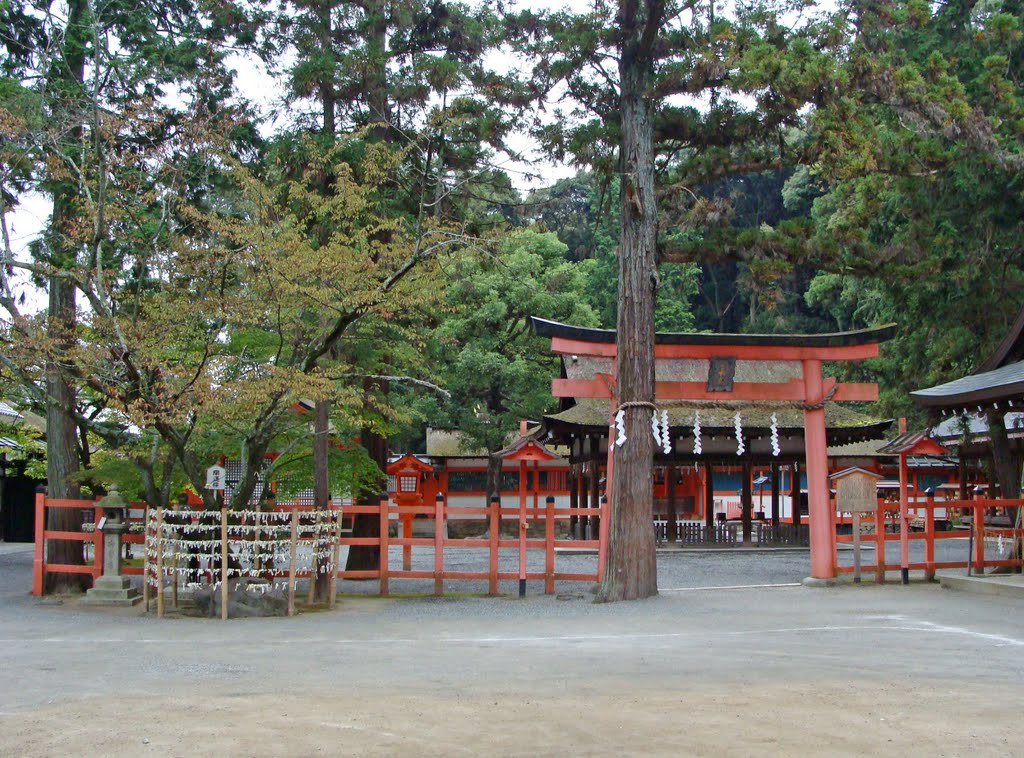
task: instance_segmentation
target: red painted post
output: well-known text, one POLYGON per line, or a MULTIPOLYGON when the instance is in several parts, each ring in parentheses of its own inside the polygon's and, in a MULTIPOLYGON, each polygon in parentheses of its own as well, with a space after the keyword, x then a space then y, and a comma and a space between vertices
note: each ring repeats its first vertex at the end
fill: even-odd
MULTIPOLYGON (((807 464, 807 479, 812 577, 818 579, 834 579, 835 530, 831 513, 828 480, 827 447, 824 407, 804 410, 805 442, 805 453, 807 464)), ((824 395, 820 360, 803 360, 803 374, 806 402, 812 404, 820 402, 824 395)))
POLYGON ((35 523, 34 527, 35 537, 33 568, 33 585, 32 594, 41 596, 43 594, 44 574, 45 520, 46 516, 45 509, 46 491, 37 491, 35 499, 35 523))
MULTIPOLYGON (((597 580, 602 583, 604 576, 607 558, 607 546, 609 526, 609 516, 608 497, 612 491, 614 467, 614 452, 617 433, 615 426, 616 402, 614 395, 610 402, 608 446, 606 461, 605 494, 597 504, 590 502, 590 507, 599 507, 601 513, 599 521, 598 539, 599 543, 598 551, 597 580)), ((611 372, 614 376, 617 370, 616 362, 613 358, 611 372)))
POLYGON ((520 461, 519 474, 519 597, 524 597, 526 593, 527 557, 526 543, 528 524, 526 518, 526 461, 520 461))
POLYGON ((435 577, 434 586, 434 593, 438 596, 443 595, 443 571, 445 539, 445 502, 443 493, 438 492, 435 498, 435 542, 434 573, 435 577))
POLYGON ((601 497, 599 506, 601 514, 600 518, 599 535, 598 560, 598 570, 597 568, 598 581, 602 581, 604 575, 607 558, 608 540, 609 509, 608 496, 605 495, 601 497))
POLYGON ((379 594, 386 597, 389 593, 389 500, 387 492, 383 492, 380 497, 379 514, 379 526, 380 530, 379 543, 379 594))
MULTIPOLYGON (((904 584, 910 584, 910 495, 907 490, 910 485, 910 478, 907 474, 907 453, 900 453, 900 581, 904 584)), ((907 430, 907 416, 900 416, 899 426, 900 434, 905 434, 907 430)))
POLYGON ((927 502, 925 520, 925 578, 929 581, 934 581, 935 575, 935 500, 934 489, 930 488, 926 492, 927 502))
POLYGON ((885 566, 886 562, 885 551, 886 520, 885 515, 885 504, 882 500, 875 514, 876 562, 876 583, 881 584, 885 584, 885 566))
POLYGON ((553 495, 547 495, 545 503, 545 594, 554 594, 555 552, 554 548, 555 536, 555 518, 554 511, 555 499, 553 495))
MULTIPOLYGON (((412 538, 412 530, 413 514, 401 514, 402 532, 403 540, 407 540, 412 538)), ((412 569, 412 546, 404 543, 402 548, 403 554, 403 570, 408 571, 412 569)))
POLYGON ((489 595, 494 596, 498 594, 498 560, 501 519, 500 510, 500 496, 492 495, 489 505, 490 511, 489 518, 490 524, 489 535, 490 539, 489 552, 489 595))

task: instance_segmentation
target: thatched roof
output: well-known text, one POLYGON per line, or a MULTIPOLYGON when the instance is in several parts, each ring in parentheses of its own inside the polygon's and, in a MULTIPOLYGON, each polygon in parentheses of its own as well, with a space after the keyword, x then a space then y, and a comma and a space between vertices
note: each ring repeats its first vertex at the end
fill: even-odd
MULTIPOLYGON (((754 404, 741 401, 723 401, 689 402, 683 407, 674 407, 671 401, 657 404, 669 412, 669 426, 682 433, 693 427, 696 411, 700 413, 701 427, 709 432, 717 429, 725 431, 733 429, 736 411, 740 412, 744 429, 766 429, 771 427, 771 414, 776 413, 779 431, 797 431, 802 434, 804 426, 804 410, 787 402, 761 402, 754 404)), ((834 403, 825 405, 826 425, 829 431, 865 429, 875 435, 861 439, 882 439, 882 433, 891 424, 891 420, 879 419, 834 403)), ((607 400, 582 398, 572 407, 562 412, 545 416, 545 420, 605 430, 609 422, 609 404, 607 400)))

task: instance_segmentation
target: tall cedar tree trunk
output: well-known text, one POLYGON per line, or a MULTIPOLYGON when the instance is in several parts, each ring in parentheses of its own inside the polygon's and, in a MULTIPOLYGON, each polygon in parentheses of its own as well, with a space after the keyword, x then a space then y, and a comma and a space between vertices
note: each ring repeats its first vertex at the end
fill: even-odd
MULTIPOLYGON (((317 400, 315 406, 313 453, 314 467, 314 506, 316 510, 327 510, 330 501, 329 472, 329 403, 325 400, 317 400)), ((332 141, 336 131, 334 83, 330 78, 324 78, 320 85, 323 114, 323 134, 332 141)), ((330 567, 330 560, 322 544, 316 552, 314 600, 320 602, 328 599, 329 583, 329 570, 337 571, 337 567, 330 567)), ((319 5, 320 38, 324 51, 331 50, 332 36, 331 2, 327 0, 319 5)), ((331 172, 327 172, 322 193, 327 196, 332 192, 335 178, 331 172)), ((323 230, 320 242, 325 245, 329 237, 328 230, 323 230)))
MULTIPOLYGON (((352 571, 361 570, 374 570, 379 568, 380 549, 378 545, 354 545, 349 548, 346 570, 352 571)), ((386 470, 388 448, 387 439, 364 427, 361 433, 361 442, 370 457, 382 470, 386 470)), ((380 523, 377 514, 355 514, 353 522, 353 537, 380 537, 380 523)), ((357 495, 357 504, 374 505, 380 503, 382 494, 386 488, 386 479, 364 486, 357 495)))
MULTIPOLYGON (((653 77, 653 46, 663 17, 663 5, 655 0, 619 0, 620 45, 619 59, 621 136, 620 155, 621 188, 620 195, 622 229, 619 256, 616 386, 618 404, 654 402, 654 313, 657 218, 654 184, 653 111, 650 93, 653 77)), ((609 515, 607 561, 598 599, 605 601, 637 599, 657 594, 656 553, 652 527, 654 441, 650 429, 651 408, 641 406, 625 407, 626 444, 615 449, 609 515)))
MULTIPOLYGON (((48 401, 46 412, 48 497, 77 499, 80 495, 77 479, 79 464, 76 424, 70 411, 75 401, 74 390, 55 363, 46 364, 46 386, 48 401)), ((86 0, 70 0, 67 9, 68 15, 63 46, 63 60, 53 63, 54 90, 66 98, 79 95, 83 86, 88 33, 88 4, 86 0)), ((61 180, 54 190, 50 252, 52 265, 59 267, 63 263, 69 263, 75 258, 74 228, 77 189, 73 181, 61 180)), ((50 277, 48 284, 48 333, 58 351, 73 346, 76 315, 76 300, 74 287, 58 277, 50 277)), ((85 563, 81 541, 48 541, 46 559, 48 563, 79 565, 85 563)), ((48 510, 46 527, 51 530, 79 532, 82 526, 81 512, 76 509, 56 509, 48 510)), ((88 586, 88 577, 80 574, 49 574, 46 578, 45 592, 80 591, 88 586)), ((79 138, 82 130, 75 128, 71 139, 79 138)))
POLYGON ((488 462, 486 476, 486 488, 487 496, 485 505, 489 506, 492 497, 501 495, 502 461, 501 457, 491 452, 488 455, 488 462))
POLYGON ((1019 460, 1012 453, 1008 440, 1003 414, 998 411, 989 411, 987 414, 996 482, 999 486, 1000 496, 1004 498, 1017 498, 1020 493, 1020 483, 1021 469, 1019 460))
MULTIPOLYGON (((380 549, 378 545, 356 545, 349 548, 346 570, 374 570, 379 568, 380 549)), ((380 468, 381 472, 386 472, 388 453, 388 439, 367 428, 361 430, 361 443, 372 461, 380 468)), ((380 537, 380 524, 378 516, 374 514, 355 514, 353 521, 353 537, 380 537)), ((386 474, 374 482, 366 483, 356 495, 357 504, 372 505, 380 503, 382 493, 386 492, 387 480, 386 474)), ((367 379, 364 383, 364 391, 367 396, 372 392, 375 382, 367 379)), ((381 383, 381 390, 387 392, 387 383, 381 383)))
MULTIPOLYGON (((370 122, 377 124, 370 132, 376 140, 390 141, 390 104, 388 98, 387 67, 387 19, 385 5, 381 0, 372 0, 365 5, 366 12, 378 21, 367 31, 371 41, 367 66, 367 100, 370 122)), ((353 546, 349 548, 346 570, 374 570, 379 568, 379 546, 353 546)), ((370 458, 382 471, 386 471, 388 455, 388 440, 365 427, 361 434, 362 444, 370 458)), ((353 537, 380 536, 379 519, 371 514, 356 514, 353 524, 353 537)), ((386 491, 386 475, 377 485, 364 487, 357 496, 359 504, 376 504, 380 502, 382 493, 386 491)), ((388 390, 387 383, 380 383, 377 388, 386 394, 388 390)), ((366 394, 370 394, 373 383, 368 381, 365 386, 366 394)))

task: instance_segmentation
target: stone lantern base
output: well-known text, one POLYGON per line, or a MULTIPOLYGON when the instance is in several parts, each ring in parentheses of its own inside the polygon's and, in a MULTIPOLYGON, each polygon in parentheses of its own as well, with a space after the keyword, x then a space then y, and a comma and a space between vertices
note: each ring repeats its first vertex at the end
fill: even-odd
POLYGON ((102 576, 95 580, 93 588, 87 591, 84 603, 92 605, 121 606, 132 606, 142 600, 141 592, 137 588, 133 588, 128 577, 116 575, 112 576, 102 576))

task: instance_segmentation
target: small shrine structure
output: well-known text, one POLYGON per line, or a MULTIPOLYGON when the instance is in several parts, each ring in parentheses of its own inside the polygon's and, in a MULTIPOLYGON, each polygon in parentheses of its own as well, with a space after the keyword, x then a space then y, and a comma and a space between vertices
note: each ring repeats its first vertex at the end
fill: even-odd
MULTIPOLYGON (((841 401, 876 401, 879 393, 875 383, 841 383, 822 374, 823 362, 864 360, 878 356, 880 343, 894 336, 895 324, 879 328, 839 333, 810 335, 710 334, 666 333, 655 335, 655 393, 652 432, 665 459, 695 461, 803 459, 806 472, 812 579, 834 579, 835 514, 831 504, 828 474, 828 444, 881 438, 892 420, 874 420, 836 404, 841 401)), ((601 451, 606 455, 606 479, 613 475, 614 449, 629 442, 616 429, 617 404, 615 389, 616 332, 532 318, 535 334, 551 339, 551 351, 562 357, 562 375, 552 380, 552 394, 563 401, 562 411, 544 420, 549 430, 569 444, 574 456, 601 451), (593 415, 603 406, 603 441, 597 438, 593 415)), ((600 540, 607 540, 607 526, 601 523, 600 540)), ((744 523, 745 538, 749 528, 749 506, 744 523)))

